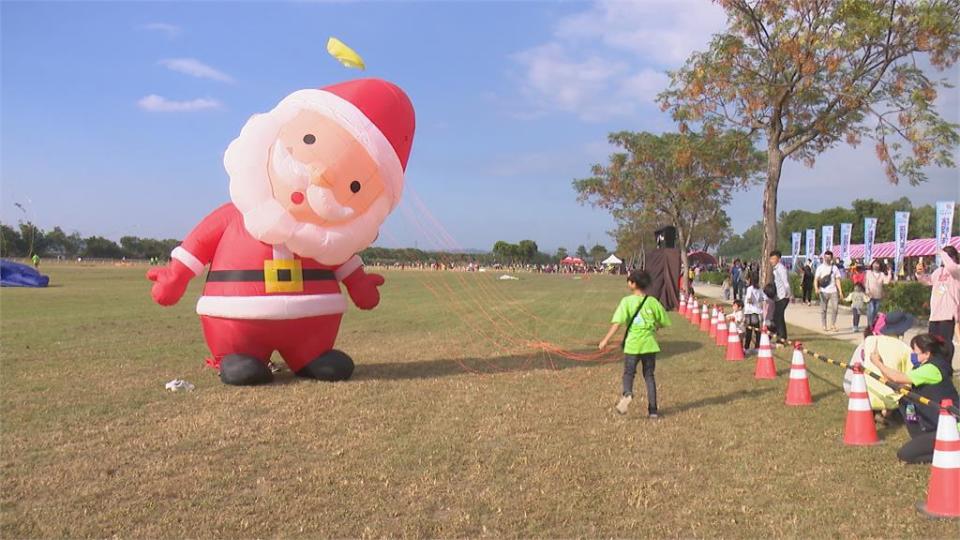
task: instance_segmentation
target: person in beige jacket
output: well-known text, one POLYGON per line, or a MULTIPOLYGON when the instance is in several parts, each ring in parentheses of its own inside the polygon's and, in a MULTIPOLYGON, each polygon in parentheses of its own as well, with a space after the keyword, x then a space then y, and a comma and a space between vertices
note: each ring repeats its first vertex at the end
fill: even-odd
POLYGON ((871 269, 867 270, 864 284, 866 294, 870 299, 867 305, 867 327, 872 329, 883 295, 883 288, 885 284, 889 284, 892 280, 891 271, 879 260, 874 260, 871 265, 871 269))

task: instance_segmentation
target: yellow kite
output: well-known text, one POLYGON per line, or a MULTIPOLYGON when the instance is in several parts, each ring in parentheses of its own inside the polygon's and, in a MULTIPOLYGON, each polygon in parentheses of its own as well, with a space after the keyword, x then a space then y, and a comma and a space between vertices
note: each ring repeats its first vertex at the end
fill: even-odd
POLYGON ((363 59, 355 51, 338 39, 334 37, 330 37, 327 44, 327 49, 328 53, 339 61, 345 66, 349 68, 354 68, 364 70, 365 66, 363 59))

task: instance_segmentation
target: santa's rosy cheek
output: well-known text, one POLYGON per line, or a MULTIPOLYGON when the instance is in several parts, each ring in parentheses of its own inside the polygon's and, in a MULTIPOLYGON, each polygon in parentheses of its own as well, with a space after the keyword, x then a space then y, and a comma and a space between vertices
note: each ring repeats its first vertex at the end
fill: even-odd
POLYGON ((302 192, 296 191, 298 192, 293 192, 290 197, 290 198, 293 203, 298 205, 303 203, 304 199, 304 195, 302 192))

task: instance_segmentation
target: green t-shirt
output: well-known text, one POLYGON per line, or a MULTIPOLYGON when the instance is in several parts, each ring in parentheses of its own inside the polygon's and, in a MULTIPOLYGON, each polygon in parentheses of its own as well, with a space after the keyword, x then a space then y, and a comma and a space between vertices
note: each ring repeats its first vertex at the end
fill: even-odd
POLYGON ((907 375, 913 386, 927 385, 940 383, 942 380, 942 375, 939 369, 934 365, 926 363, 908 372, 907 375))
POLYGON ((624 350, 625 354, 639 354, 658 353, 660 349, 655 337, 655 333, 658 328, 670 326, 671 322, 661 303, 655 297, 648 297, 639 314, 637 311, 644 297, 635 295, 628 295, 621 300, 610 322, 626 326, 629 317, 637 312, 628 334, 624 350))

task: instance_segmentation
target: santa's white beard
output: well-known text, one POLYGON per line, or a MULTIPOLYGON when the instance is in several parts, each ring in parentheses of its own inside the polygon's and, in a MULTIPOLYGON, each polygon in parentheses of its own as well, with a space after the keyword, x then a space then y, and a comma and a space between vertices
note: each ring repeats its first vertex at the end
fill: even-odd
POLYGON ((273 180, 284 185, 293 191, 306 192, 306 201, 313 212, 325 221, 337 223, 349 218, 354 214, 354 209, 340 204, 331 190, 314 184, 310 183, 311 167, 297 160, 289 153, 284 145, 278 139, 273 146, 270 165, 273 180))
MULTIPOLYGON (((298 221, 275 197, 268 174, 271 158, 280 130, 303 110, 317 110, 335 119, 341 118, 343 112, 329 104, 325 93, 317 90, 300 90, 288 96, 270 112, 252 116, 225 152, 224 165, 230 178, 230 195, 234 205, 241 212, 245 229, 257 240, 272 245, 285 245, 296 254, 333 266, 342 264, 375 241, 380 227, 398 201, 402 187, 402 169, 396 155, 385 139, 379 144, 369 143, 368 151, 386 176, 386 188, 364 213, 357 214, 350 220, 323 226, 298 221)), ((308 203, 322 208, 330 201, 320 201, 316 194, 310 202, 308 193, 310 170, 287 161, 291 168, 284 177, 297 183, 289 186, 308 195, 308 203)), ((320 200, 327 195, 319 195, 320 200)))
MULTIPOLYGON (((235 204, 243 216, 245 227, 252 236, 263 242, 274 245, 282 244, 301 257, 311 258, 323 264, 335 266, 343 263, 375 241, 380 227, 391 210, 391 199, 385 192, 375 200, 367 210, 357 215, 353 208, 339 204, 330 190, 310 183, 311 171, 309 166, 294 159, 278 140, 270 146, 270 163, 262 159, 261 181, 269 186, 268 166, 274 180, 295 191, 306 192, 305 201, 315 213, 330 224, 322 226, 299 221, 271 195, 264 192, 258 197, 245 190, 241 191, 243 184, 231 182, 231 191, 235 204), (355 216, 352 220, 346 221, 350 216, 355 216)), ((256 166, 243 171, 247 174, 255 174, 256 166)), ((240 135, 255 135, 246 130, 240 135)))
POLYGON ((314 259, 323 264, 334 265, 342 264, 355 254, 369 246, 376 240, 380 227, 390 211, 391 203, 389 197, 384 194, 377 198, 367 210, 350 221, 339 224, 321 226, 309 223, 298 223, 290 237, 283 243, 292 251, 300 256, 314 259))

